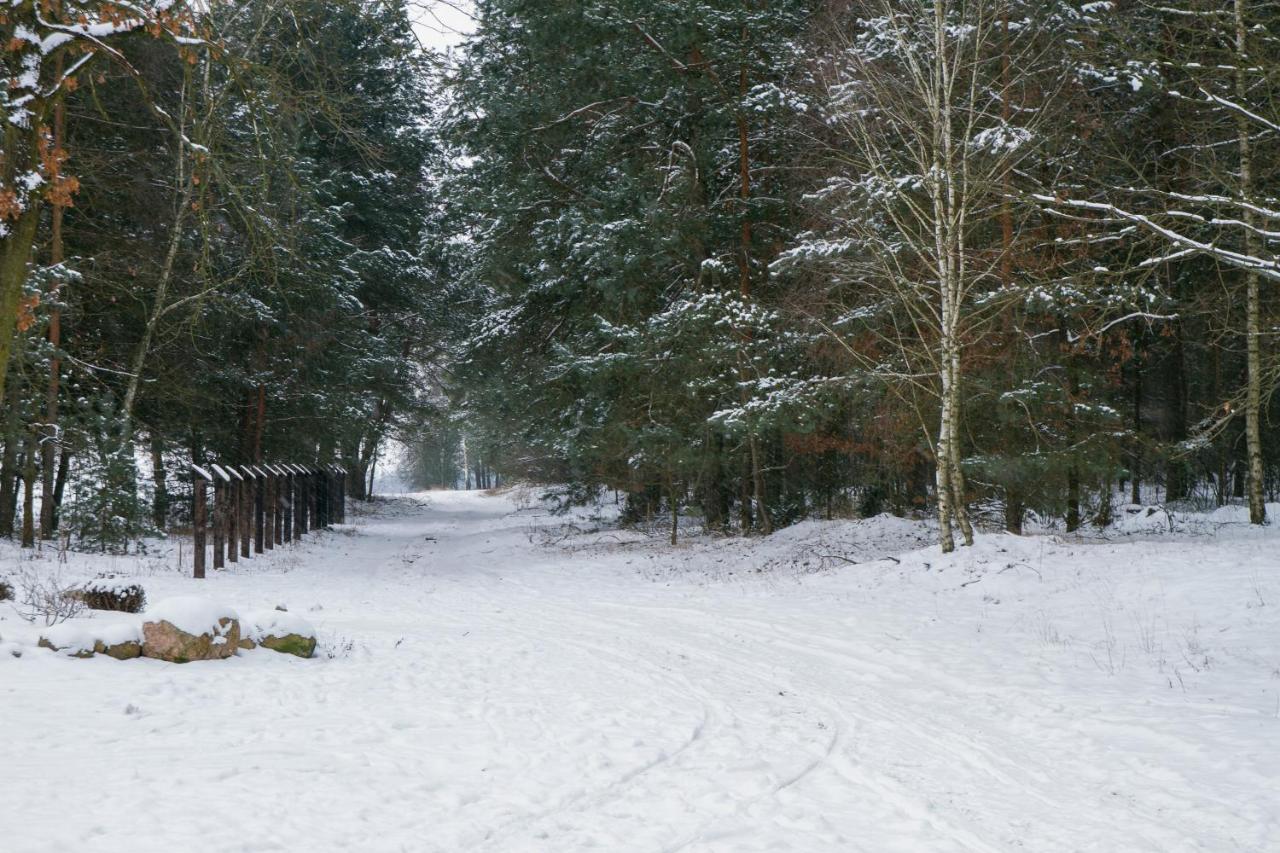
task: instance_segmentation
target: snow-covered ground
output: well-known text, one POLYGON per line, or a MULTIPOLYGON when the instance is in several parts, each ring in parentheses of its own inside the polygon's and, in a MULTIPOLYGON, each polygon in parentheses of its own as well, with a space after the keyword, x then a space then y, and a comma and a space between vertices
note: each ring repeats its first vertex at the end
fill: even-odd
MULTIPOLYGON (((922 523, 888 519, 798 525, 766 540, 698 541, 672 549, 658 540, 551 517, 532 504, 474 493, 434 493, 387 503, 355 525, 193 582, 175 569, 175 550, 137 558, 46 557, 21 565, 73 580, 107 570, 139 577, 151 600, 197 591, 245 611, 283 604, 319 628, 321 648, 309 662, 259 649, 226 661, 173 665, 150 660, 73 660, 33 646, 38 631, 0 604, 0 636, 24 653, 0 655, 0 850, 22 851, 876 851, 1280 851, 1280 531, 1218 524, 1230 514, 1169 532, 1153 527, 1113 541, 991 535, 947 558, 931 545, 922 523)), ((0 549, 0 570, 17 568, 18 553, 0 549)))

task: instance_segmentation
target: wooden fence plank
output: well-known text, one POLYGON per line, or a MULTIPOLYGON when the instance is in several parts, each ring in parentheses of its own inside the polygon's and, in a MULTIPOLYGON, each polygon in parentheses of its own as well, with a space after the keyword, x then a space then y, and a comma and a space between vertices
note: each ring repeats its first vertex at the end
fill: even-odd
POLYGON ((206 571, 207 494, 207 486, 212 477, 205 469, 193 465, 193 510, 192 514, 193 526, 193 578, 204 579, 206 571))
POLYGON ((285 466, 286 474, 286 479, 284 493, 283 541, 291 543, 295 537, 295 530, 294 526, 295 516, 294 504, 295 494, 295 475, 290 466, 285 466))
POLYGON ((253 505, 254 553, 263 554, 265 550, 265 517, 266 501, 265 496, 266 476, 260 467, 254 466, 250 469, 254 472, 253 491, 253 505))
POLYGON ((274 549, 275 541, 275 475, 270 469, 264 466, 265 476, 263 491, 264 537, 264 548, 269 551, 274 549))
POLYGON ((240 539, 240 556, 246 559, 252 558, 252 528, 253 476, 250 470, 244 466, 240 466, 240 472, 243 476, 240 490, 239 513, 240 539))
POLYGON ((229 485, 226 517, 227 521, 227 562, 232 563, 238 563, 241 551, 240 544, 243 533, 241 523, 242 515, 240 509, 242 501, 243 483, 243 476, 232 466, 227 466, 223 469, 232 477, 229 485))

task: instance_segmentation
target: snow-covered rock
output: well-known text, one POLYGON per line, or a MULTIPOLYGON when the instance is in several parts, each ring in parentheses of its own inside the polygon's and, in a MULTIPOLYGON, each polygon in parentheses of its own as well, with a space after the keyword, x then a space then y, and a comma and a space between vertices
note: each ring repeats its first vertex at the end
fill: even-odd
POLYGON ((90 621, 65 622, 51 627, 44 632, 37 645, 71 657, 88 658, 101 653, 120 660, 139 657, 142 653, 142 629, 136 621, 106 622, 90 621))
POLYGON ((1118 532, 1126 534, 1160 533, 1170 531, 1172 527, 1170 517, 1165 509, 1157 506, 1124 505, 1118 508, 1120 516, 1113 525, 1118 532))
POLYGON ((305 658, 311 657, 317 644, 315 629, 306 619, 279 609, 254 611, 244 614, 241 619, 241 634, 240 647, 250 649, 259 646, 305 658))
POLYGON ((197 660, 223 659, 232 656, 238 647, 240 636, 240 628, 236 611, 229 607, 197 596, 183 596, 164 600, 148 610, 142 627, 143 637, 142 654, 147 657, 181 663, 197 660))

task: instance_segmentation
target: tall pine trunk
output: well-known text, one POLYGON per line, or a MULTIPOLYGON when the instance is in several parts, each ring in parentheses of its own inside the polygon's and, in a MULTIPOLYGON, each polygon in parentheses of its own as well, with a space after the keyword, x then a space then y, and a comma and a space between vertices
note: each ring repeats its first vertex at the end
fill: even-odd
POLYGON ((34 484, 36 476, 36 463, 38 440, 34 429, 28 428, 25 435, 24 460, 22 469, 23 489, 23 503, 21 537, 21 547, 32 549, 35 545, 36 535, 34 511, 34 484))
POLYGON ((163 531, 167 522, 169 499, 163 455, 163 441, 159 435, 153 435, 151 439, 151 454, 154 489, 153 502, 153 523, 156 529, 163 531))
POLYGON ((5 419, 5 439, 3 455, 0 459, 0 536, 8 538, 13 537, 18 475, 18 446, 21 439, 19 415, 19 387, 16 381, 11 383, 6 391, 4 403, 5 419))

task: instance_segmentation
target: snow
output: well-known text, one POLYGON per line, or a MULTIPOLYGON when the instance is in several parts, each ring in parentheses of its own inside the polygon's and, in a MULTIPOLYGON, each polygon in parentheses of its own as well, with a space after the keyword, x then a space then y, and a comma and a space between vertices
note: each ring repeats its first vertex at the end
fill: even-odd
POLYGON ((224 604, 199 596, 175 596, 163 600, 145 610, 145 621, 153 622, 166 621, 183 632, 194 635, 221 633, 222 629, 219 623, 225 619, 239 619, 236 610, 224 604))
POLYGON ((240 619, 241 636, 251 639, 257 642, 268 636, 281 637, 291 634, 307 637, 317 637, 315 629, 309 621, 298 615, 277 609, 252 611, 243 614, 240 619))
MULTIPOLYGON (((314 660, 257 652, 185 667, 149 660, 73 660, 32 647, 39 632, 0 604, 0 636, 23 656, 0 655, 0 834, 6 853, 46 851, 661 851, 1270 851, 1280 836, 1280 529, 1236 524, 1238 513, 1170 514, 1175 528, 1091 537, 982 535, 975 546, 942 556, 927 523, 884 516, 855 522, 807 522, 765 539, 698 539, 675 548, 582 514, 557 518, 519 494, 439 493, 387 502, 348 526, 192 581, 176 569, 177 550, 136 558, 48 555, 22 564, 82 576, 132 573, 152 598, 189 597, 152 608, 205 623, 229 601, 247 616, 314 621, 320 642, 314 660)), ((0 544, 0 568, 17 563, 18 551, 0 544)))
POLYGON ((68 621, 46 628, 39 633, 63 654, 71 656, 84 651, 93 651, 96 642, 101 642, 105 645, 110 646, 128 642, 142 642, 141 622, 134 617, 110 621, 97 619, 68 621))
POLYGON ((123 592, 136 585, 140 585, 136 578, 117 577, 115 576, 94 578, 81 585, 81 589, 88 591, 111 592, 123 592))
POLYGON ((1120 507, 1121 516, 1117 520, 1114 525, 1119 532, 1126 534, 1157 533, 1171 529, 1171 520, 1168 514, 1164 509, 1157 507, 1133 507, 1120 507))

